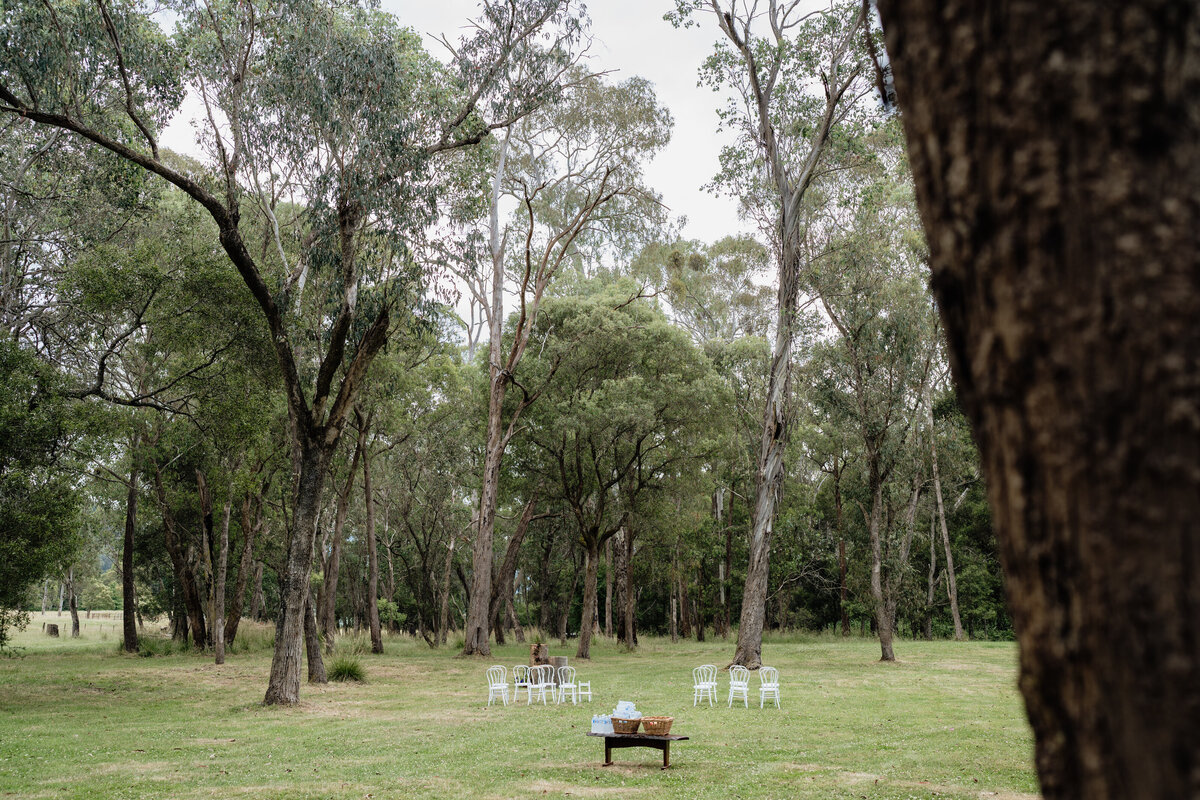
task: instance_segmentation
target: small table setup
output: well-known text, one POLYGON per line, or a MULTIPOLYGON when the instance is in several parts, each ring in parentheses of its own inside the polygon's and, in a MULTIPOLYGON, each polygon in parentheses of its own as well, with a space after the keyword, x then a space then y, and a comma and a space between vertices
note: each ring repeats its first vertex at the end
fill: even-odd
POLYGON ((673 735, 669 733, 674 717, 645 717, 628 701, 621 701, 612 715, 598 715, 593 717, 592 730, 587 736, 605 738, 605 758, 603 766, 613 765, 611 750, 634 747, 646 747, 663 752, 663 769, 670 767, 670 742, 688 740, 688 736, 673 735), (639 725, 644 732, 638 733, 639 725))

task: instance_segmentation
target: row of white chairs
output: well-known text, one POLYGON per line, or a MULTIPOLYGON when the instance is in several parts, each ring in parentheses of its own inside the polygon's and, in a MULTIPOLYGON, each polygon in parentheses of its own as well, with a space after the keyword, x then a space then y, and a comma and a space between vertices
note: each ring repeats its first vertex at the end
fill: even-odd
MULTIPOLYGON (((718 669, 715 665, 707 664, 693 669, 694 695, 694 708, 701 700, 708 699, 711 708, 716 698, 718 669)), ((775 667, 761 666, 758 672, 760 680, 760 708, 764 708, 766 699, 773 700, 775 707, 780 708, 779 679, 778 671, 775 667)), ((748 707, 749 682, 749 669, 739 665, 735 665, 729 668, 730 679, 728 704, 729 708, 737 697, 743 700, 744 707, 748 707)))
MULTIPOLYGON (((573 705, 584 697, 591 703, 592 697, 590 681, 578 681, 576 668, 567 666, 557 667, 557 681, 554 667, 547 665, 533 666, 517 665, 512 668, 513 702, 517 702, 522 688, 527 692, 527 704, 532 704, 535 693, 545 706, 548 695, 556 703, 564 703, 569 693, 573 705)), ((488 689, 488 706, 499 698, 506 706, 509 701, 508 669, 502 665, 495 665, 487 669, 488 689)))

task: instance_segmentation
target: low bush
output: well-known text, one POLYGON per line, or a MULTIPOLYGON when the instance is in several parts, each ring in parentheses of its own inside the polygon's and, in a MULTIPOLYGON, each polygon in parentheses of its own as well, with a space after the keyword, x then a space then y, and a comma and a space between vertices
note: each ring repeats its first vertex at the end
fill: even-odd
POLYGON ((358 659, 342 656, 334 660, 328 672, 328 676, 331 680, 365 682, 365 671, 358 659))

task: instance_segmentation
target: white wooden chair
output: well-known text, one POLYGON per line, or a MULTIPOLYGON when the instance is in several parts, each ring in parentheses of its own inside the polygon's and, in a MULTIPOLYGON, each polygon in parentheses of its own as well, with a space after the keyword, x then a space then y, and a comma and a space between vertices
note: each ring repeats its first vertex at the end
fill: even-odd
POLYGON ((578 701, 578 687, 576 681, 576 669, 569 666, 562 666, 557 669, 558 683, 556 697, 556 703, 560 703, 564 702, 568 691, 572 698, 572 704, 576 705, 578 701))
POLYGON ((764 707, 765 700, 769 698, 773 699, 776 708, 780 708, 779 680, 778 669, 768 666, 764 666, 759 669, 760 687, 760 709, 764 707))
POLYGON ((736 665, 729 668, 730 680, 729 697, 728 706, 731 707, 735 698, 740 697, 744 702, 744 706, 748 708, 748 694, 749 672, 747 668, 739 665, 736 665))
POLYGON ((540 698, 545 706, 547 693, 554 697, 553 667, 546 665, 540 665, 531 668, 529 672, 529 703, 531 704, 535 692, 540 698))
POLYGON ((519 698, 519 692, 523 689, 529 692, 529 666, 521 664, 512 667, 513 679, 513 698, 515 703, 519 698))
POLYGON ((693 669, 694 693, 694 708, 700 700, 707 698, 712 706, 715 700, 717 683, 716 679, 717 669, 714 665, 702 665, 693 669))
POLYGON ((507 678, 507 671, 505 667, 501 665, 495 665, 487 669, 488 689, 489 689, 488 700, 489 707, 497 697, 501 698, 504 705, 507 705, 509 696, 507 678))
POLYGON ((577 689, 580 699, 586 697, 589 703, 592 702, 592 692, 589 679, 589 681, 577 681, 577 689))

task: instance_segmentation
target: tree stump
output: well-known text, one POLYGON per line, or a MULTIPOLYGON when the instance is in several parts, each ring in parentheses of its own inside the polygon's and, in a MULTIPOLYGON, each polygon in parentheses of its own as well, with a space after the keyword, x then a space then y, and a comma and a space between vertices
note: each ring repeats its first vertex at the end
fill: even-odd
POLYGON ((559 684, 558 671, 559 667, 567 666, 568 658, 563 656, 550 657, 550 664, 554 667, 553 682, 556 686, 559 684))
POLYGON ((548 650, 548 645, 544 643, 535 643, 530 645, 530 656, 529 667, 547 664, 549 663, 548 650))
POLYGON ((46 635, 53 637, 59 637, 59 628, 58 624, 48 623, 45 627, 46 635))

